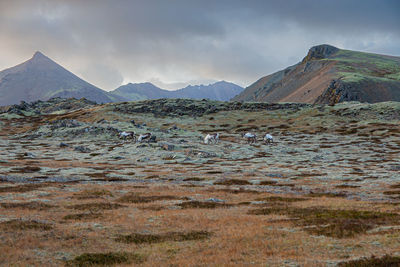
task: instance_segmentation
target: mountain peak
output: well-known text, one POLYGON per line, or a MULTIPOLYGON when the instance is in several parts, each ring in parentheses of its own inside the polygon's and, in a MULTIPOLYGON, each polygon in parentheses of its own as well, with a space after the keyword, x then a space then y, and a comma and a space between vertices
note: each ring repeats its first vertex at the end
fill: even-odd
POLYGON ((78 77, 37 50, 32 58, 16 66, 0 71, 0 105, 7 105, 19 103, 21 100, 29 102, 39 100, 46 100, 52 97, 60 97, 67 98, 72 97, 79 98, 83 97, 99 103, 111 102, 112 100, 106 92, 92 85, 78 77))
POLYGON ((36 51, 31 59, 27 61, 31 64, 34 63, 34 65, 40 64, 41 65, 45 66, 49 66, 49 63, 53 63, 53 65, 59 65, 56 63, 51 59, 39 51, 36 51))
POLYGON ((336 47, 331 45, 325 44, 320 45, 314 46, 310 48, 308 53, 306 57, 304 58, 302 62, 304 63, 309 61, 311 60, 315 60, 327 58, 334 54, 338 52, 340 50, 336 47))
POLYGON ((39 51, 36 51, 33 56, 32 59, 45 58, 47 58, 44 54, 39 51))

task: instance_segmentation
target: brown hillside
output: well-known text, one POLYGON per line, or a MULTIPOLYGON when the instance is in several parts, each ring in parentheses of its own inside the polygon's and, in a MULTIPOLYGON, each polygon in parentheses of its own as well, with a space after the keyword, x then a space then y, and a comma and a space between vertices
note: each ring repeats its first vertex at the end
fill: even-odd
POLYGON ((386 101, 400 101, 400 58, 343 50, 327 45, 319 45, 311 48, 306 56, 300 63, 275 73, 262 78, 247 88, 232 100, 239 101, 282 102, 321 103, 336 103, 346 101, 354 101, 368 102, 372 103, 386 101))

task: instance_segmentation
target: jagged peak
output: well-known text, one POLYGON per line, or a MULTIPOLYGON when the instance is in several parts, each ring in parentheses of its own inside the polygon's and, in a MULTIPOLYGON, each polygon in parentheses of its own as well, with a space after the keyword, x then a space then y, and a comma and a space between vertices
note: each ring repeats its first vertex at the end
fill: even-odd
POLYGON ((326 44, 321 44, 323 45, 319 45, 311 47, 308 52, 307 56, 303 59, 302 64, 311 60, 315 60, 327 58, 336 53, 340 50, 340 49, 334 46, 326 44))

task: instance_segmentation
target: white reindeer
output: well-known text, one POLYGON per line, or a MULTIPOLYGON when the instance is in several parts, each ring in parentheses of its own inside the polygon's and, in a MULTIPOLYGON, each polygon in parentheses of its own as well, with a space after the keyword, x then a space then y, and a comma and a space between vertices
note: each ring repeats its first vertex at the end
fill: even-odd
POLYGON ((273 139, 272 135, 271 135, 267 133, 266 135, 265 133, 264 139, 263 137, 264 142, 268 144, 272 144, 274 142, 273 139))
POLYGON ((243 139, 244 138, 248 140, 246 141, 251 144, 256 142, 257 141, 257 137, 256 134, 248 132, 244 134, 242 134, 243 139))
POLYGON ((207 134, 205 138, 204 137, 204 142, 205 144, 209 144, 214 143, 212 144, 217 144, 219 140, 219 133, 216 133, 212 134, 207 134))
POLYGON ((152 135, 151 133, 147 133, 143 134, 140 134, 139 139, 138 137, 138 142, 140 142, 140 143, 145 140, 147 140, 149 142, 152 135))

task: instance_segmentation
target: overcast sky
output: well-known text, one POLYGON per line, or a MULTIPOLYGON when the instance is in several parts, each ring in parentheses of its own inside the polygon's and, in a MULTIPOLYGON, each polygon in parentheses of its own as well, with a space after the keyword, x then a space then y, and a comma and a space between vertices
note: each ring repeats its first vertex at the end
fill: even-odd
POLYGON ((400 1, 394 0, 284 0, 275 1, 261 0, 117 0, 24 0, 0 0, 0 70, 16 65, 30 58, 35 51, 40 51, 80 77, 105 90, 111 90, 124 83, 150 81, 158 85, 170 88, 182 86, 186 84, 224 80, 247 86, 261 77, 296 63, 303 58, 311 46, 326 43, 342 48, 400 56, 400 1))

